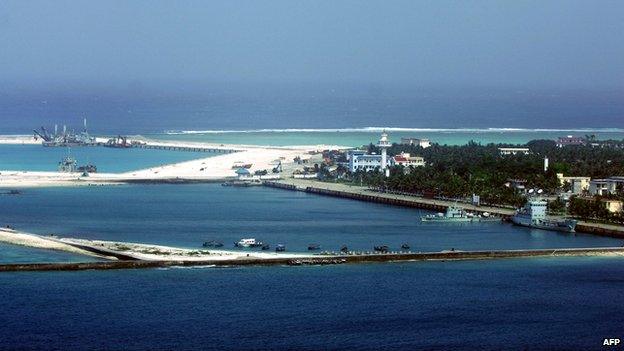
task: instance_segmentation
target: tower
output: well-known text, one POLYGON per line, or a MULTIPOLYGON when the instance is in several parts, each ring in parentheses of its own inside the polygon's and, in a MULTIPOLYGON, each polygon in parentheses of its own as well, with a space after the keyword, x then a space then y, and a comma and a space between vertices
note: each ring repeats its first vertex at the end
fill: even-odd
POLYGON ((391 145, 388 140, 388 135, 385 130, 381 133, 381 137, 378 143, 378 146, 381 150, 381 169, 383 173, 387 176, 389 176, 389 171, 387 167, 387 150, 391 145))
POLYGON ((549 161, 548 157, 545 157, 544 160, 543 169, 544 167, 544 172, 547 172, 549 167, 549 161))

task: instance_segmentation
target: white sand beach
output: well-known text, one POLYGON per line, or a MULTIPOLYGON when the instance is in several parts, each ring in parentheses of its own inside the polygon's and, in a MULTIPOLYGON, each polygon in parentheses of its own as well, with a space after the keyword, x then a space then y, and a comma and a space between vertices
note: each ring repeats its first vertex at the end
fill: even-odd
POLYGON ((31 135, 0 135, 0 144, 17 145, 34 145, 41 144, 41 139, 37 140, 31 135))
MULTIPOLYGON (((275 166, 280 162, 286 174, 291 173, 295 166, 294 161, 295 157, 309 158, 311 154, 317 154, 325 149, 338 147, 320 145, 312 146, 268 147, 203 143, 153 142, 148 145, 157 146, 203 148, 233 150, 237 152, 226 153, 215 156, 122 173, 93 173, 86 177, 79 173, 24 171, 0 170, 0 188, 19 188, 53 186, 80 186, 107 185, 128 182, 153 181, 217 181, 237 178, 235 164, 246 164, 251 165, 248 171, 252 173, 258 170, 266 170, 270 173, 275 166)), ((20 141, 26 142, 28 138, 8 137, 0 138, 0 144, 12 142, 16 144, 20 141)))
POLYGON ((98 257, 105 259, 117 259, 111 254, 119 253, 140 260, 171 261, 195 261, 218 260, 245 259, 292 258, 302 258, 308 257, 312 255, 297 253, 281 253, 261 251, 245 251, 205 249, 201 248, 193 249, 148 244, 68 238, 61 238, 54 236, 45 236, 13 230, 6 228, 0 228, 0 242, 29 247, 63 251, 71 253, 98 257), (105 254, 100 255, 80 248, 81 247, 93 247, 105 254))
POLYGON ((113 258, 100 255, 84 250, 75 247, 64 243, 53 240, 52 237, 48 237, 16 231, 8 228, 0 228, 0 242, 16 245, 36 248, 62 251, 77 254, 109 259, 115 259, 113 258))

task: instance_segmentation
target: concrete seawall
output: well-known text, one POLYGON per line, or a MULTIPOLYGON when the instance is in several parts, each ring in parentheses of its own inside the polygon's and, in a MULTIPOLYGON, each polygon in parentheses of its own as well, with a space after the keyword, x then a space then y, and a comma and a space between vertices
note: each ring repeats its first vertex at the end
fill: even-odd
POLYGON ((21 271, 69 271, 156 268, 162 268, 180 266, 209 266, 222 267, 235 266, 310 265, 318 265, 342 263, 346 264, 420 261, 473 260, 515 258, 546 257, 599 256, 624 256, 624 247, 607 247, 603 248, 542 249, 538 250, 503 250, 481 251, 452 251, 417 253, 400 253, 349 255, 312 255, 300 258, 289 257, 260 259, 262 258, 221 260, 187 261, 118 261, 71 263, 42 263, 0 264, 0 272, 21 271))
MULTIPOLYGON (((445 211, 448 206, 456 204, 451 201, 385 193, 377 193, 362 187, 352 187, 340 184, 330 183, 324 183, 319 181, 301 180, 285 180, 278 181, 265 181, 264 185, 271 187, 295 191, 301 191, 314 194, 352 199, 362 201, 372 202, 405 207, 417 208, 435 211, 445 211)), ((462 204, 463 207, 471 212, 481 214, 486 212, 490 214, 498 216, 504 219, 508 219, 513 215, 514 211, 509 209, 486 206, 476 206, 469 204, 462 204)))

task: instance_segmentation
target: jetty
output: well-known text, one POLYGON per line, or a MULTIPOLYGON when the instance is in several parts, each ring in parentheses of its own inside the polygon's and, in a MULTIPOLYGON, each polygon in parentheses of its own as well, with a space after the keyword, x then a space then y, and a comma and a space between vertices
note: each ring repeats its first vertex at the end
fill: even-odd
POLYGON ((603 247, 601 248, 575 248, 528 250, 500 250, 478 251, 451 251, 416 253, 389 253, 367 254, 337 255, 312 255, 300 258, 285 257, 267 258, 244 258, 221 260, 203 260, 199 261, 179 260, 130 260, 66 263, 34 263, 0 264, 0 272, 21 271, 68 271, 158 268, 179 267, 199 267, 203 266, 220 267, 245 266, 290 266, 340 264, 356 264, 390 262, 445 261, 498 259, 513 258, 590 256, 624 256, 624 247, 603 247))
POLYGON ((207 153, 225 154, 238 152, 245 150, 242 148, 230 145, 202 143, 161 141, 150 140, 142 141, 134 140, 127 143, 129 148, 148 149, 174 151, 207 153))
POLYGON ((259 251, 202 250, 138 243, 119 242, 46 236, 22 232, 12 229, 0 228, 0 241, 11 244, 61 251, 97 257, 99 261, 89 262, 47 263, 14 263, 0 264, 0 271, 61 271, 127 269, 202 266, 227 267, 232 266, 267 266, 274 265, 293 266, 392 262, 470 260, 540 257, 592 256, 624 256, 624 247, 562 248, 519 250, 492 250, 464 251, 452 249, 435 252, 412 252, 408 251, 386 252, 355 252, 283 253, 270 253, 259 251))
MULTIPOLYGON (((265 181, 264 185, 270 187, 295 191, 300 191, 314 194, 352 199, 357 200, 399 206, 417 208, 441 212, 444 212, 449 206, 456 205, 455 201, 437 199, 384 192, 375 191, 366 187, 350 185, 339 183, 322 182, 317 180, 292 178, 272 181, 265 181)), ((488 213, 503 219, 509 219, 515 212, 515 210, 503 207, 483 206, 462 203, 461 206, 466 210, 478 214, 488 213)))
MULTIPOLYGON (((365 187, 339 183, 323 182, 318 180, 289 178, 287 179, 264 181, 265 186, 281 189, 304 192, 313 194, 344 198, 362 201, 372 202, 398 206, 416 208, 440 212, 444 212, 448 207, 456 205, 455 201, 414 196, 376 191, 365 187)), ((609 237, 624 238, 624 226, 579 221, 576 227, 576 232, 609 237)), ((490 215, 499 217, 506 222, 516 213, 514 209, 504 207, 486 206, 478 206, 466 203, 460 205, 467 211, 478 214, 488 213, 490 215)))

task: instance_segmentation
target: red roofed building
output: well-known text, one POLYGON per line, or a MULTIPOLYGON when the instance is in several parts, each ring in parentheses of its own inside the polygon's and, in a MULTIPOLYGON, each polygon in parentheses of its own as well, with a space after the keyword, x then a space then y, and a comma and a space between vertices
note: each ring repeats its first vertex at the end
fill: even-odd
POLYGON ((402 153, 395 156, 390 160, 390 166, 398 166, 396 165, 407 167, 411 166, 418 167, 425 165, 424 158, 417 156, 412 156, 408 153, 402 153))

